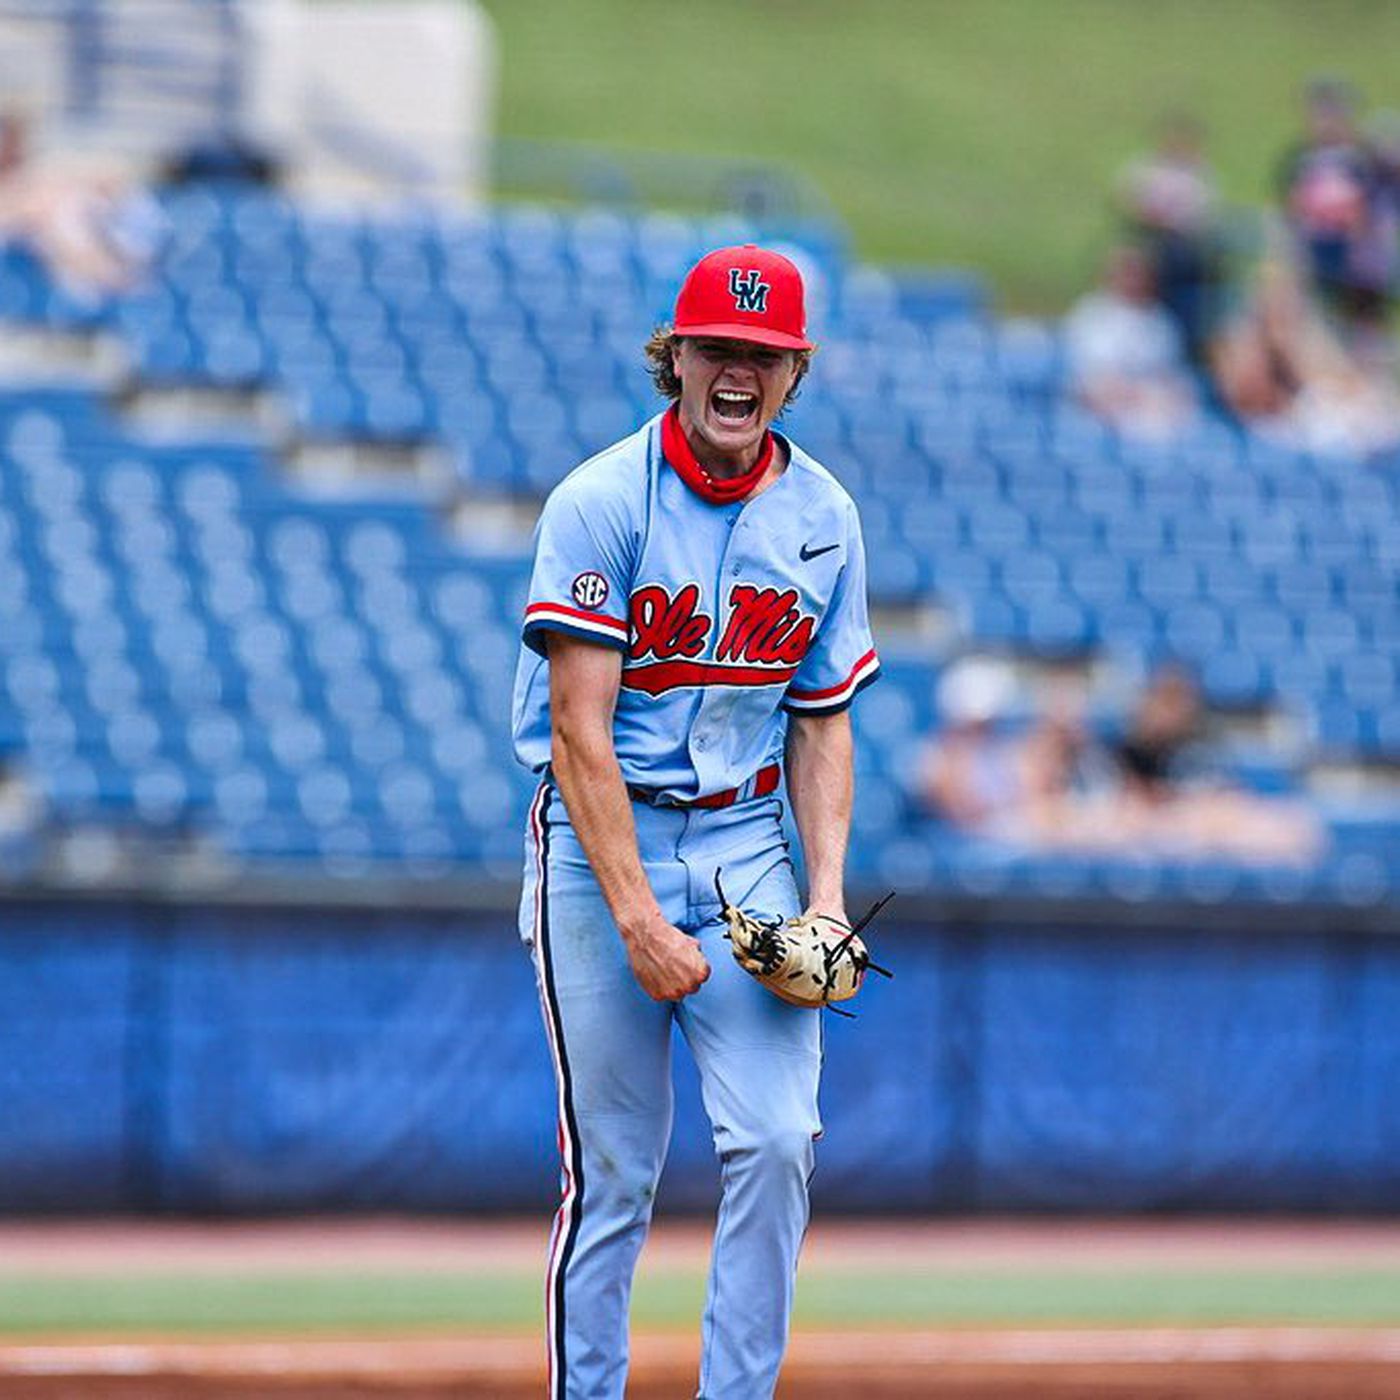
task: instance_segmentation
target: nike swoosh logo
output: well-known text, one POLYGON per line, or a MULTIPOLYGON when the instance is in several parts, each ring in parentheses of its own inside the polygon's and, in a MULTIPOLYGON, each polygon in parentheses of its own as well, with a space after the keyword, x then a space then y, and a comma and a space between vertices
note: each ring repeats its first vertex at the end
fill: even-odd
POLYGON ((815 549, 805 544, 800 549, 799 554, 802 561, 807 562, 840 547, 839 542, 815 549))

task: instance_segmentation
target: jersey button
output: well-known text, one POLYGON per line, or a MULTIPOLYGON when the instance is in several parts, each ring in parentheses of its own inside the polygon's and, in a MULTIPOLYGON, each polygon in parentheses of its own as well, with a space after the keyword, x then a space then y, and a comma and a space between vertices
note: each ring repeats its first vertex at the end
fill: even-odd
POLYGON ((739 575, 741 571, 741 566, 739 563, 735 563, 731 569, 731 574, 735 576, 739 575))
POLYGON ((708 741, 704 736, 700 736, 695 739, 695 747, 699 750, 705 750, 708 746, 708 741))

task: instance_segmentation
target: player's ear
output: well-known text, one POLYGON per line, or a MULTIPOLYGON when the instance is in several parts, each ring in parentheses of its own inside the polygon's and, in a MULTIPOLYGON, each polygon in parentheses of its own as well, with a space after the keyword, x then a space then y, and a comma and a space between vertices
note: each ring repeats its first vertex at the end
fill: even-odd
POLYGON ((670 353, 672 369, 678 380, 681 375, 681 367, 680 363, 682 344, 682 338, 678 336, 671 336, 670 353))
POLYGON ((792 392, 801 376, 801 366, 802 362, 800 354, 796 351, 787 351, 787 382, 784 397, 792 392))

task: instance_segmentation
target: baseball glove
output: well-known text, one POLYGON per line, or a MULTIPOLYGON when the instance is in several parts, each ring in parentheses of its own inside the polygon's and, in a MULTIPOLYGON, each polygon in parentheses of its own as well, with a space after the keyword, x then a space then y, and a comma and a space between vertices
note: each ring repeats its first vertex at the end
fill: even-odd
POLYGON ((764 922, 731 904, 725 896, 717 869, 714 883, 721 906, 720 918, 727 926, 724 936, 731 941, 737 963, 782 1000, 801 1007, 818 1008, 850 999, 859 991, 868 968, 888 977, 893 974, 873 963, 859 934, 893 895, 883 897, 853 927, 830 916, 816 914, 796 916, 785 921, 764 922))

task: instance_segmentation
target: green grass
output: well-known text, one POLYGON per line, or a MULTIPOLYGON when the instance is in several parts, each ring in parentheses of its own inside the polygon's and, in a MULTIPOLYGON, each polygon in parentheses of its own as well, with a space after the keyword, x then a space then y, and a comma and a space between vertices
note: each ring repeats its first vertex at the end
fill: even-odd
MULTIPOLYGON (((1274 1272, 1001 1274, 806 1274, 798 1291, 797 1327, 1007 1324, 1400 1324, 1400 1275, 1391 1269, 1325 1274, 1274 1272)), ((532 1275, 366 1275, 298 1273, 282 1275, 86 1277, 64 1278, 0 1276, 0 1335, 124 1333, 193 1334, 456 1331, 530 1331, 539 1327, 542 1283, 532 1275)), ((699 1315, 704 1281, 698 1273, 651 1273, 637 1283, 633 1319, 640 1328, 690 1326, 699 1315)))
POLYGON ((1210 124, 1211 148, 1230 199, 1253 204, 1268 197, 1277 157, 1295 133, 1298 86, 1318 70, 1346 74, 1381 104, 1400 101, 1400 5, 1379 0, 831 0, 484 0, 497 25, 501 56, 499 130, 506 136, 597 142, 612 146, 779 162, 815 180, 853 228, 860 252, 876 260, 961 265, 984 270, 1008 307, 1055 310, 1084 286, 1111 225, 1105 191, 1124 159, 1141 148, 1154 119, 1167 107, 1187 106, 1210 124))
POLYGON ((280 1272, 268 1275, 163 1275, 56 1277, 0 1276, 0 1334, 110 1332, 202 1333, 285 1332, 358 1329, 396 1331, 454 1328, 506 1331, 532 1327, 542 1310, 542 1282, 523 1275, 360 1275, 280 1272))

